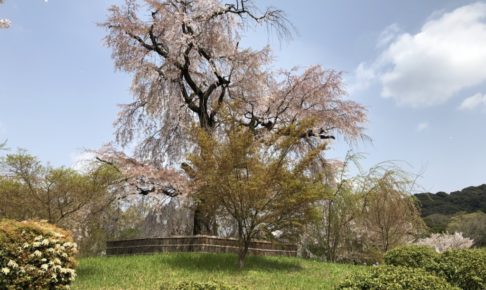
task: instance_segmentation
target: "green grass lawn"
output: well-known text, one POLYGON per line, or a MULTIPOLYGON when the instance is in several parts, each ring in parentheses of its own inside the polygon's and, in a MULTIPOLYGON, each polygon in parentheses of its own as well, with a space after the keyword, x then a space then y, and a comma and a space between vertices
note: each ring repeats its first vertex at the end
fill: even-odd
POLYGON ((74 289, 159 289, 161 285, 181 281, 221 281, 227 284, 240 287, 244 289, 331 289, 343 278, 348 274, 362 267, 344 264, 334 264, 296 258, 278 257, 248 257, 246 268, 240 271, 237 267, 237 259, 235 255, 227 254, 181 253, 163 254, 112 257, 81 258, 77 270, 78 276, 73 286, 74 289))

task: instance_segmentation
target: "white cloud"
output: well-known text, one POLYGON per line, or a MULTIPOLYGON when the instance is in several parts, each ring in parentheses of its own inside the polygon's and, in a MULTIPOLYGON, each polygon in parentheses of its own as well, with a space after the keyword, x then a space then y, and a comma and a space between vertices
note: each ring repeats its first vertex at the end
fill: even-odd
MULTIPOLYGON (((355 72, 357 76, 364 71, 371 70, 367 75, 374 75, 374 81, 379 81, 382 87, 381 93, 383 97, 392 98, 399 104, 417 107, 431 106, 441 104, 447 101, 463 89, 478 85, 486 81, 486 8, 486 3, 479 2, 458 8, 451 12, 442 14, 424 24, 417 34, 399 33, 398 27, 392 25, 385 30, 377 43, 385 46, 378 58, 368 66, 362 63, 355 72)), ((360 79, 356 76, 357 82, 361 82, 364 88, 371 80, 369 79, 360 79)))
POLYGON ((353 94, 358 91, 361 91, 366 89, 373 83, 376 78, 376 74, 374 69, 366 64, 365 63, 361 63, 357 68, 355 71, 354 76, 354 81, 353 81, 348 85, 347 85, 349 94, 353 94))
POLYGON ((418 132, 421 132, 427 129, 428 127, 429 129, 429 123, 427 122, 422 122, 418 124, 416 129, 417 129, 418 132))
POLYGON ((399 24, 393 23, 395 24, 390 25, 381 32, 378 38, 377 44, 377 48, 382 48, 387 46, 392 42, 401 34, 402 30, 398 25, 399 24))
POLYGON ((89 169, 89 167, 94 160, 95 158, 95 154, 91 152, 87 151, 78 151, 71 154, 71 168, 72 168, 78 171, 83 172, 89 169))
POLYGON ((484 94, 478 93, 465 99, 463 101, 459 107, 459 109, 464 110, 471 110, 475 109, 479 107, 484 107, 482 108, 486 109, 486 94, 484 94))

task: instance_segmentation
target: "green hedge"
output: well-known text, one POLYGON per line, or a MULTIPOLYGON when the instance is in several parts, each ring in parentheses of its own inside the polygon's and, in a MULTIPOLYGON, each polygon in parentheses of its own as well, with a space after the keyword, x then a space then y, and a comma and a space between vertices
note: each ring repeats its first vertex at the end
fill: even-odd
POLYGON ((472 290, 482 290, 486 289, 486 249, 470 249, 450 250, 440 254, 436 253, 433 249, 422 246, 407 246, 392 250, 386 253, 385 258, 385 264, 395 266, 403 266, 415 268, 421 268, 430 273, 445 279, 451 284, 463 289, 472 290))
POLYGON ((416 268, 429 268, 434 266, 439 255, 432 247, 412 245, 413 246, 407 246, 396 248, 387 252, 384 257, 385 264, 389 265, 398 266, 402 266, 416 268))
POLYGON ((451 285, 444 279, 419 268, 413 268, 397 266, 385 266, 372 267, 367 270, 357 273, 349 277, 340 284, 336 289, 347 290, 364 290, 368 289, 379 290, 408 290, 412 289, 417 290, 435 290, 439 289, 444 290, 458 290, 459 288, 451 285))
POLYGON ((464 249, 462 250, 453 250, 447 251, 440 255, 436 263, 427 269, 428 270, 446 279, 450 283, 463 289, 472 290, 482 290, 486 289, 486 250, 482 249, 464 249))
POLYGON ((76 263, 74 257, 77 251, 70 234, 63 230, 45 222, 29 221, 20 222, 9 220, 0 220, 0 289, 67 289, 75 277, 75 267, 76 263))

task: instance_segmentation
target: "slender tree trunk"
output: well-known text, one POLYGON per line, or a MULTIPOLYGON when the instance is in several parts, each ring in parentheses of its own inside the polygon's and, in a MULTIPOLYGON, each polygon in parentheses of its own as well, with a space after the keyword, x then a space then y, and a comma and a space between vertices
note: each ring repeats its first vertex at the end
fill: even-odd
POLYGON ((332 211, 333 201, 329 199, 328 204, 327 218, 326 241, 326 257, 327 261, 331 261, 333 260, 331 251, 332 251, 331 246, 332 232, 332 211))
POLYGON ((239 269, 243 269, 245 265, 245 262, 248 251, 249 246, 249 242, 247 241, 243 241, 242 244, 240 242, 239 259, 239 269))
POLYGON ((244 233, 242 221, 238 221, 238 231, 239 251, 238 255, 239 261, 239 269, 243 269, 245 265, 245 261, 249 246, 250 240, 250 239, 249 235, 244 233))

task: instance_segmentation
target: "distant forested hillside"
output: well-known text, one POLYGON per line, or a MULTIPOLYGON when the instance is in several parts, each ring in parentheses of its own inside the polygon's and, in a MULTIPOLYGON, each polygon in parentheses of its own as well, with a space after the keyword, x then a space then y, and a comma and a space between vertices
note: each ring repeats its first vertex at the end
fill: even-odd
POLYGON ((422 193, 416 194, 421 206, 422 216, 425 217, 434 214, 453 215, 459 212, 472 212, 481 211, 486 213, 486 184, 478 186, 473 186, 465 188, 459 191, 456 191, 449 194, 444 192, 432 193, 422 193))
POLYGON ((476 246, 482 247, 486 247, 486 184, 478 186, 473 186, 465 188, 460 191, 456 191, 449 194, 443 192, 433 193, 421 193, 416 195, 420 205, 423 219, 432 232, 461 232, 467 237, 473 239, 476 246))

